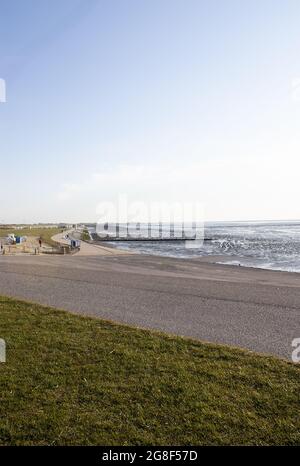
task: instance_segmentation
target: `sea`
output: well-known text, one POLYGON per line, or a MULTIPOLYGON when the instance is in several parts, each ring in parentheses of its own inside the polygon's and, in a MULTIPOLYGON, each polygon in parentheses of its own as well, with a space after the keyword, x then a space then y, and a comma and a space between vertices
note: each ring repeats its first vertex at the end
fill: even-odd
MULTIPOLYGON (((145 254, 182 258, 206 257, 213 256, 213 261, 218 263, 267 269, 295 272, 300 273, 300 221, 278 221, 274 222, 205 222, 204 227, 204 236, 206 240, 200 243, 194 248, 187 248, 185 241, 137 241, 129 242, 125 241, 111 242, 111 244, 121 249, 132 250, 145 254)), ((158 228, 157 224, 152 227, 158 228)))

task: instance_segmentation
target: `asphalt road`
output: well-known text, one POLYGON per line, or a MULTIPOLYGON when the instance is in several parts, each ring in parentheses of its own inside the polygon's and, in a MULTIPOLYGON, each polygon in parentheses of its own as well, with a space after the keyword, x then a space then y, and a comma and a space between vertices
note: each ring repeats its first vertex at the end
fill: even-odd
POLYGON ((201 340, 237 346, 263 353, 271 354, 291 359, 292 347, 292 340, 300 337, 300 274, 266 271, 206 263, 200 260, 184 260, 140 255, 94 256, 75 256, 22 256, 16 257, 0 256, 0 294, 25 299, 79 313, 148 328, 158 329, 170 333, 196 338, 201 340))

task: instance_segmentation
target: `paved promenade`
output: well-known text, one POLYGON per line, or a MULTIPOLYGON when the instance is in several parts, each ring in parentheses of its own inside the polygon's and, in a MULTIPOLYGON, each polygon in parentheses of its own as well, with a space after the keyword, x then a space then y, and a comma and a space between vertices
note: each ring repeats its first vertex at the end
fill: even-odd
POLYGON ((139 255, 112 255, 38 256, 0 257, 0 294, 17 297, 83 314, 187 336, 207 341, 237 346, 290 359, 292 350, 291 343, 294 337, 300 338, 300 274, 275 272, 212 264, 196 260, 185 260, 139 255))

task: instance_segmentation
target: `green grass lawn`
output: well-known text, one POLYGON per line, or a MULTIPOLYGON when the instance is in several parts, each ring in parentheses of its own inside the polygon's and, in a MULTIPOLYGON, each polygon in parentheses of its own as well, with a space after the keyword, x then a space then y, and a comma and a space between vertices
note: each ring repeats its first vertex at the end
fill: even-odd
POLYGON ((0 445, 75 445, 80 444, 133 445, 266 444, 300 444, 300 368, 287 362, 242 351, 129 327, 95 319, 81 317, 66 312, 0 297, 0 337, 7 341, 7 363, 0 363, 0 445))
POLYGON ((84 229, 82 233, 81 234, 81 240, 84 241, 88 241, 90 240, 90 236, 87 229, 84 229))
POLYGON ((41 237, 43 242, 51 246, 57 246, 57 243, 52 240, 52 236, 61 232, 61 229, 57 228, 38 228, 32 227, 34 228, 11 229, 7 228, 1 228, 0 231, 0 237, 4 237, 8 235, 9 234, 14 234, 17 236, 26 236, 41 237))

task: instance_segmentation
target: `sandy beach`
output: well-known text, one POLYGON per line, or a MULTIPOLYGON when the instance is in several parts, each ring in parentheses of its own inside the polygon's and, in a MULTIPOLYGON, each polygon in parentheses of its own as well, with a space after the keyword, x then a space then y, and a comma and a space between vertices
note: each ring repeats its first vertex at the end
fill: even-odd
POLYGON ((60 256, 28 256, 0 257, 0 294, 25 299, 79 313, 147 328, 156 329, 171 333, 195 338, 205 341, 232 345, 267 354, 271 354, 290 359, 292 350, 292 339, 299 337, 300 325, 300 274, 279 272, 209 263, 196 259, 186 260, 134 254, 119 254, 116 250, 111 254, 60 256))
MULTIPOLYGON (((90 256, 123 255, 127 255, 131 253, 122 250, 97 244, 90 244, 81 240, 80 249, 76 254, 76 256, 90 256)), ((69 230, 61 233, 57 234, 52 237, 52 240, 63 246, 70 244, 70 240, 66 238, 66 234, 72 236, 73 230, 69 230)))

